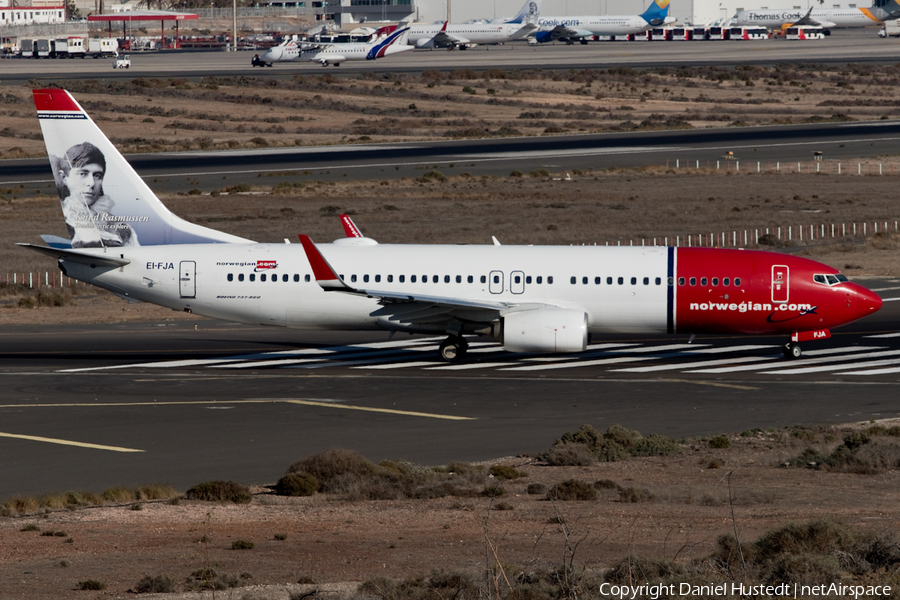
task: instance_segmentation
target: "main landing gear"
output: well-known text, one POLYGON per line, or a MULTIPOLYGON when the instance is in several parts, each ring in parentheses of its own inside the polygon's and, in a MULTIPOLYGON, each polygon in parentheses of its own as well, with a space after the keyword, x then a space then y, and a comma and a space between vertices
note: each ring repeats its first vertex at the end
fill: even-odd
POLYGON ((801 357, 802 350, 799 344, 795 342, 789 342, 783 346, 783 353, 786 359, 796 359, 801 357))
POLYGON ((460 362, 465 356, 468 346, 468 344, 462 336, 451 335, 439 346, 439 354, 441 359, 447 362, 454 363, 460 362))

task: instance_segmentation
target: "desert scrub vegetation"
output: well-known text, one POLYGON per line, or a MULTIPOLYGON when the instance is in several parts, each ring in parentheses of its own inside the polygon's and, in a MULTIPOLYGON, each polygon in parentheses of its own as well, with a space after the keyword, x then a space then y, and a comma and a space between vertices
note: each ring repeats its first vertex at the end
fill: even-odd
POLYGON ((180 495, 172 486, 161 484, 155 484, 132 488, 128 488, 120 486, 112 487, 101 493, 81 491, 71 491, 55 494, 46 494, 42 496, 14 496, 0 504, 0 516, 15 516, 60 510, 69 510, 92 506, 115 505, 131 505, 137 501, 171 501, 180 495))
POLYGON ((232 481, 226 481, 217 480, 211 481, 203 482, 192 487, 186 491, 185 497, 190 500, 196 500, 214 502, 228 502, 238 504, 245 504, 250 503, 252 499, 252 495, 250 491, 247 487, 232 481))
POLYGON ((489 472, 484 467, 461 463, 454 463, 445 467, 426 467, 403 461, 386 461, 376 464, 354 451, 335 448, 314 455, 293 463, 274 489, 278 494, 287 489, 302 488, 305 495, 315 481, 318 485, 314 492, 333 494, 351 500, 420 499, 436 498, 448 496, 471 497, 486 495, 484 491, 494 486, 488 486, 489 472))
MULTIPOLYGON (((700 558, 684 561, 630 554, 616 561, 608 568, 578 564, 573 551, 566 562, 557 566, 515 565, 497 562, 494 567, 479 572, 435 570, 428 575, 397 580, 377 576, 364 582, 357 589, 358 597, 385 600, 431 600, 435 598, 500 598, 504 600, 555 600, 567 598, 607 598, 609 588, 603 584, 637 586, 641 585, 690 586, 742 583, 746 585, 818 585, 824 582, 839 582, 845 585, 895 585, 900 582, 900 544, 893 533, 877 533, 848 527, 838 522, 824 519, 786 525, 763 534, 754 541, 738 542, 731 534, 719 536, 712 552, 700 558)), ((677 597, 667 594, 657 596, 648 591, 633 597, 642 599, 677 597)), ((692 597, 713 597, 700 594, 692 597)), ((590 543, 586 536, 581 542, 590 543)))
POLYGON ((606 432, 601 433, 589 425, 584 425, 575 432, 567 432, 558 439, 549 450, 540 456, 541 460, 552 466, 586 466, 598 461, 605 462, 619 461, 634 457, 657 456, 673 456, 681 452, 681 444, 665 436, 654 434, 643 436, 639 432, 616 425, 609 427, 606 432))
POLYGON ((813 468, 819 470, 861 474, 875 474, 900 468, 900 428, 896 427, 887 428, 876 426, 863 430, 850 432, 844 435, 841 444, 827 444, 816 447, 809 446, 798 455, 787 461, 788 466, 813 468))

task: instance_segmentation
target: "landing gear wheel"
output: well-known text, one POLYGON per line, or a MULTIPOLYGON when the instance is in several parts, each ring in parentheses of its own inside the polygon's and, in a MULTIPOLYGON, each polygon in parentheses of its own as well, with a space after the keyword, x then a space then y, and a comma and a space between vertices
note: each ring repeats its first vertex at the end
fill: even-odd
POLYGON ((783 347, 783 353, 786 359, 796 359, 800 357, 802 353, 802 350, 799 344, 791 342, 787 344, 783 347))
POLYGON ((439 354, 441 359, 447 362, 454 363, 460 362, 465 356, 468 345, 464 338, 459 336, 451 336, 441 343, 439 350, 439 354))

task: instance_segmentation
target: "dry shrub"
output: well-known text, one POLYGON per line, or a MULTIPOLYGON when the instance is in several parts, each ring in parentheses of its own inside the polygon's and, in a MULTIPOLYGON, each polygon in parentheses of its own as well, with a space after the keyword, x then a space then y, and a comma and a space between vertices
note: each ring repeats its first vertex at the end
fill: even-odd
POLYGON ((644 488, 630 487, 625 488, 619 488, 619 501, 629 503, 634 503, 649 502, 653 500, 653 494, 648 490, 644 488))
POLYGON ((131 591, 136 594, 157 593, 173 593, 175 590, 174 582, 170 577, 163 575, 159 575, 154 577, 149 575, 144 575, 137 583, 131 591))
POLYGON ((489 474, 498 479, 509 480, 521 478, 527 476, 527 474, 512 467, 507 465, 495 465, 489 468, 489 474))
POLYGON ((544 461, 551 466, 591 466, 597 462, 597 458, 588 447, 580 443, 568 442, 564 442, 553 446, 543 457, 544 461))
POLYGON ((310 496, 316 493, 320 485, 318 480, 313 476, 308 473, 288 473, 276 483, 275 490, 279 495, 288 496, 310 496))
POLYGON ((592 485, 579 479, 570 479, 550 487, 548 491, 548 496, 550 499, 564 501, 591 501, 597 499, 597 489, 592 485))
POLYGON ((246 504, 251 502, 252 496, 248 488, 233 481, 210 481, 198 484, 189 489, 185 494, 188 499, 195 500, 218 502, 230 502, 238 504, 246 504))
POLYGON ((661 435, 651 434, 644 438, 639 432, 616 425, 609 427, 605 433, 601 433, 589 425, 584 425, 576 431, 566 433, 557 440, 548 452, 541 457, 551 465, 587 466, 598 460, 605 462, 619 461, 634 456, 670 456, 680 453, 681 447, 676 441, 661 435), (592 454, 592 459, 586 459, 584 449, 592 454))

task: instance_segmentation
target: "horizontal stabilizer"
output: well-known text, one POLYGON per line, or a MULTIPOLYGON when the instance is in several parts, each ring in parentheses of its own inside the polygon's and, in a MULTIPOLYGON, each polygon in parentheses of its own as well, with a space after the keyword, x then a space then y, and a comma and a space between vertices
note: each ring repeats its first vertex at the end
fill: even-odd
POLYGON ((65 260, 95 266, 100 265, 114 267, 120 267, 130 264, 130 260, 119 257, 115 257, 102 254, 96 254, 86 251, 70 249, 48 247, 31 244, 18 243, 16 245, 29 249, 57 258, 59 260, 65 260))

